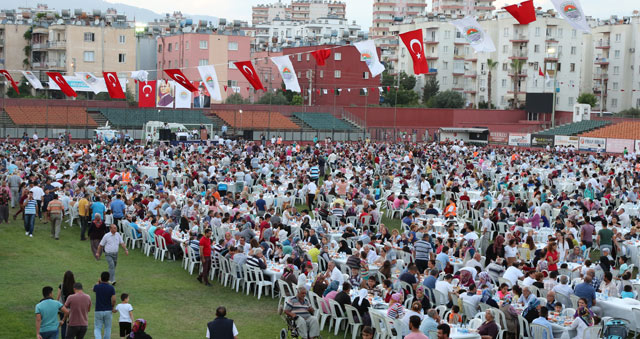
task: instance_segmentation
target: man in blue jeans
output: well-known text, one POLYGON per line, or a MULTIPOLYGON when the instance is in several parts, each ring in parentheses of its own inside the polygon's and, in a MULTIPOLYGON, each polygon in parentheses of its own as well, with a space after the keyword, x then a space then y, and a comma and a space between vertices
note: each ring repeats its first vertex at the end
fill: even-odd
POLYGON ((95 306, 94 337, 97 339, 102 338, 107 339, 111 339, 112 313, 116 304, 115 289, 109 282, 110 277, 109 272, 103 272, 102 271, 100 281, 92 288, 96 295, 95 306), (104 329, 104 336, 101 335, 103 327, 104 329))
POLYGON ((69 313, 67 309, 59 302, 53 299, 52 296, 53 288, 49 286, 45 286, 42 290, 43 298, 36 306, 35 310, 36 318, 36 331, 38 339, 57 339, 59 326, 65 322, 69 313), (63 319, 59 321, 58 314, 59 310, 64 313, 63 319))

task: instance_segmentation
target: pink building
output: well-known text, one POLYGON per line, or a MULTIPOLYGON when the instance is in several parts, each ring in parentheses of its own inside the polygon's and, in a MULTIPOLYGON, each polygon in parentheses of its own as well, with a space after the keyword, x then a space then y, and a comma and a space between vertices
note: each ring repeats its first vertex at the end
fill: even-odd
POLYGON ((157 43, 158 79, 168 79, 164 71, 165 69, 180 68, 189 80, 196 81, 201 81, 197 67, 203 65, 214 65, 222 92, 223 101, 235 91, 240 93, 244 97, 249 97, 249 92, 246 88, 248 84, 245 78, 234 66, 232 62, 249 60, 251 56, 250 49, 251 37, 236 35, 222 35, 211 33, 181 33, 173 35, 158 37, 157 43), (227 86, 226 93, 223 89, 227 86))
MULTIPOLYGON (((266 51, 262 52, 256 52, 252 53, 252 59, 257 72, 259 73, 263 85, 267 90, 280 89, 282 84, 282 79, 278 69, 274 63, 269 59, 272 57, 282 56, 283 55, 282 51, 278 52, 271 52, 266 51)), ((265 92, 259 91, 255 93, 254 101, 258 100, 265 92)))

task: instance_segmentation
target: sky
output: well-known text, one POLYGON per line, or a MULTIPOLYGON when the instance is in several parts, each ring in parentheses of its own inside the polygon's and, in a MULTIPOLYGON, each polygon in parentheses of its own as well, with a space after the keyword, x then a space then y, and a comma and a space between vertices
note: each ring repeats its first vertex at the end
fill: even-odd
MULTIPOLYGON (((239 0, 235 1, 223 0, 195 0, 180 2, 173 0, 106 0, 110 2, 118 2, 150 9, 159 13, 171 13, 175 11, 182 11, 182 13, 209 15, 229 19, 238 19, 251 21, 251 7, 257 4, 272 3, 278 0, 239 0), (175 6, 181 3, 189 5, 175 6)), ((614 0, 610 1, 598 0, 582 0, 581 3, 586 15, 602 18, 608 18, 611 14, 620 16, 631 15, 632 11, 636 9, 640 10, 640 0, 614 0)), ((364 29, 368 29, 372 20, 372 8, 373 0, 344 0, 347 5, 347 19, 354 20, 364 29)), ((495 5, 498 9, 505 5, 518 3, 523 0, 496 0, 495 5)), ((535 6, 540 6, 544 9, 552 8, 551 0, 534 0, 535 6)), ((427 0, 428 10, 431 10, 431 0, 427 0)), ((291 0, 280 0, 287 3, 291 0)))

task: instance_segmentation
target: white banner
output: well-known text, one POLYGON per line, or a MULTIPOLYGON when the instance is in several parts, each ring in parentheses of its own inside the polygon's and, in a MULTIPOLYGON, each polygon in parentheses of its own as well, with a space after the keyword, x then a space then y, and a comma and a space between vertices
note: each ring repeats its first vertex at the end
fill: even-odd
POLYGON ((527 147, 531 145, 531 135, 526 133, 509 133, 509 138, 508 145, 513 146, 523 146, 527 147))
POLYGON ((377 49, 373 40, 366 40, 358 43, 354 43, 354 45, 360 53, 361 57, 361 61, 366 63, 371 73, 371 77, 375 77, 382 73, 385 69, 384 65, 381 64, 377 53, 377 49))
POLYGON ((95 77, 92 73, 88 72, 76 72, 75 74, 77 78, 84 82, 85 84, 91 88, 94 93, 95 94, 99 94, 104 86, 105 91, 106 89, 106 85, 104 81, 100 82, 97 77, 95 77), (103 86, 100 85, 102 84, 103 86))
POLYGON ((495 52, 496 50, 494 43, 479 24, 475 18, 471 17, 464 17, 466 18, 450 21, 456 27, 474 49, 477 52, 495 52))
POLYGON ((640 153, 640 140, 635 140, 635 151, 636 153, 640 153))
POLYGON ((577 150, 579 147, 579 137, 577 136, 568 136, 556 135, 554 140, 554 144, 557 146, 566 147, 572 147, 577 150))
POLYGON ((602 138, 582 137, 580 137, 580 139, 579 150, 592 151, 596 152, 599 151, 604 151, 606 148, 606 139, 602 138))
POLYGON ((192 97, 192 93, 181 85, 179 86, 173 81, 171 81, 172 85, 175 90, 175 108, 191 108, 192 97))
POLYGON ((560 15, 576 29, 583 31, 587 33, 591 33, 591 29, 588 24, 580 3, 579 0, 551 0, 554 6, 560 15))
POLYGON ((611 153, 623 153, 625 149, 630 153, 634 151, 635 145, 635 141, 631 139, 618 139, 608 138, 606 141, 606 152, 611 153))
MULTIPOLYGON (((64 75, 63 77, 70 87, 75 91, 88 92, 92 92, 96 93, 94 89, 88 85, 83 80, 76 76, 64 75)), ((97 93, 107 92, 106 84, 104 78, 100 78, 96 77, 97 82, 94 87, 99 90, 97 93)), ((118 78, 118 79, 124 92, 126 91, 127 78, 118 78)), ((56 83, 50 79, 49 82, 49 89, 60 90, 60 89, 56 83)))
POLYGON ((21 71, 24 76, 34 89, 43 89, 43 87, 41 83, 37 77, 30 71, 21 71))
POLYGON ((144 82, 148 81, 148 72, 144 70, 139 70, 141 71, 132 71, 131 74, 131 78, 138 81, 144 82))
POLYGON ((207 89, 212 100, 218 101, 222 101, 220 89, 217 76, 215 69, 213 65, 207 65, 203 66, 199 66, 198 69, 202 80, 207 89))
POLYGON ((277 67, 280 73, 286 88, 288 90, 295 92, 301 92, 297 76, 295 72, 294 68, 288 55, 283 56, 273 57, 272 56, 271 60, 277 67))

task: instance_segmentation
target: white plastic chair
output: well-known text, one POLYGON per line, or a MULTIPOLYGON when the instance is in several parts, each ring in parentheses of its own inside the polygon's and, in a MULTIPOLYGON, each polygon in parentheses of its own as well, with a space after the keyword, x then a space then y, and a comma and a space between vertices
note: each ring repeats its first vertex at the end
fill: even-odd
POLYGON ((345 338, 350 329, 352 334, 352 339, 356 339, 359 332, 358 330, 362 324, 362 320, 358 311, 356 308, 350 305, 345 305, 345 313, 347 317, 347 326, 346 326, 344 338, 345 338), (355 320, 358 319, 358 321, 355 320))
POLYGON ((534 339, 540 339, 549 338, 553 335, 549 332, 548 328, 542 325, 536 324, 531 324, 530 328, 532 335, 531 337, 534 339))
POLYGON ((160 260, 163 261, 166 254, 167 255, 168 254, 168 250, 166 246, 166 242, 164 238, 162 236, 156 235, 155 236, 155 257, 156 261, 160 256, 160 260))
POLYGON ((256 287, 256 292, 258 296, 258 301, 261 297, 264 288, 265 294, 266 295, 268 291, 274 299, 273 287, 273 283, 269 280, 265 280, 263 272, 261 269, 251 268, 248 270, 256 287))
POLYGON ((196 257, 194 250, 188 249, 186 251, 188 256, 188 260, 187 262, 190 275, 192 275, 193 271, 196 266, 200 267, 200 262, 196 257))
POLYGON ((334 300, 330 299, 329 300, 329 305, 334 326, 334 335, 337 335, 339 330, 340 330, 342 323, 342 321, 348 321, 348 320, 344 313, 340 304, 334 300))

